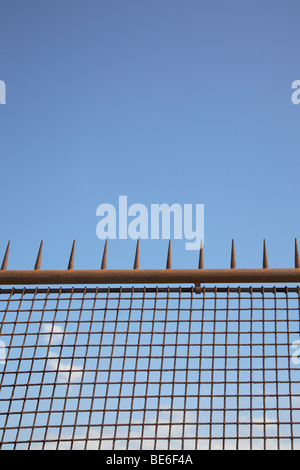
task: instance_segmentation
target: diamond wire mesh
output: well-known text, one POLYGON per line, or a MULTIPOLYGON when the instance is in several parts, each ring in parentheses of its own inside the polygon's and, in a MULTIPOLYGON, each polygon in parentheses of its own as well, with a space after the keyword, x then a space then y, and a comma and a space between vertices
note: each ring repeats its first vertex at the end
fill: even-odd
POLYGON ((201 294, 195 294, 192 288, 145 288, 70 289, 24 289, 0 290, 0 339, 6 346, 7 356, 0 361, 0 449, 153 449, 300 449, 300 368, 297 350, 300 330, 299 317, 300 297, 299 288, 203 288, 201 294))

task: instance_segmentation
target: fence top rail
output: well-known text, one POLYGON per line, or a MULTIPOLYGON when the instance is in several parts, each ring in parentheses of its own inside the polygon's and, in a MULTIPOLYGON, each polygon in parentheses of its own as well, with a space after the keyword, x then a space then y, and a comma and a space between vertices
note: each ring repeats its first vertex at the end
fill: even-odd
POLYGON ((243 287, 219 287, 209 287, 203 286, 198 289, 192 286, 188 287, 183 287, 179 286, 173 287, 151 287, 147 286, 139 287, 123 287, 118 287, 46 287, 48 288, 40 287, 32 288, 28 287, 16 288, 0 288, 0 296, 3 295, 37 295, 74 294, 87 294, 99 295, 103 294, 107 295, 108 292, 113 295, 139 294, 143 295, 150 294, 165 294, 170 295, 174 294, 185 295, 185 294, 192 295, 195 293, 206 294, 227 294, 225 295, 235 294, 239 295, 246 294, 272 294, 270 295, 282 294, 286 295, 291 294, 296 294, 300 299, 300 286, 293 287, 289 286, 277 286, 267 287, 263 286, 255 287, 251 286, 243 287))
POLYGON ((235 245, 233 239, 231 251, 231 261, 229 269, 208 269, 204 268, 203 246, 201 244, 198 269, 172 269, 171 240, 169 244, 166 265, 166 269, 140 269, 139 260, 139 240, 137 244, 133 269, 107 269, 107 241, 105 245, 100 269, 83 269, 78 270, 74 269, 75 247, 75 240, 73 243, 67 270, 41 270, 43 242, 41 242, 33 270, 7 270, 10 242, 9 242, 6 249, 0 271, 0 286, 7 285, 84 285, 91 284, 95 285, 128 284, 132 285, 141 284, 193 284, 199 290, 201 284, 236 284, 271 283, 275 284, 286 283, 300 283, 300 261, 297 240, 295 240, 295 263, 294 268, 282 269, 269 268, 265 239, 263 246, 263 258, 262 269, 240 269, 236 267, 235 245))

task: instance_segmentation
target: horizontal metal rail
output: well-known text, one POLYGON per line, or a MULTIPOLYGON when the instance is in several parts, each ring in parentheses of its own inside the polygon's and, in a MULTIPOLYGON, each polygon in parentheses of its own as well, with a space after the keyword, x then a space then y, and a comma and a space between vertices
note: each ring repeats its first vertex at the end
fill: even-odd
POLYGON ((172 269, 171 250, 171 245, 169 241, 166 269, 139 269, 139 241, 137 245, 133 269, 119 270, 114 270, 107 269, 107 241, 105 245, 102 261, 101 269, 93 270, 74 270, 75 241, 73 244, 67 270, 41 270, 42 243, 41 243, 35 265, 33 270, 7 270, 9 243, 6 250, 0 272, 0 285, 51 285, 92 284, 96 285, 125 284, 193 284, 197 287, 204 283, 225 284, 235 283, 300 283, 300 264, 297 240, 295 240, 295 267, 291 269, 269 269, 268 264, 266 245, 264 240, 263 255, 263 264, 262 269, 236 269, 236 262, 234 242, 232 242, 231 259, 231 269, 204 269, 203 247, 201 245, 198 269, 172 269))
POLYGON ((295 283, 300 283, 300 269, 208 269, 180 269, 164 270, 160 269, 156 270, 149 269, 147 270, 69 270, 71 271, 57 270, 25 271, 0 271, 0 285, 45 285, 96 284, 133 284, 193 284, 197 285, 203 283, 295 283))

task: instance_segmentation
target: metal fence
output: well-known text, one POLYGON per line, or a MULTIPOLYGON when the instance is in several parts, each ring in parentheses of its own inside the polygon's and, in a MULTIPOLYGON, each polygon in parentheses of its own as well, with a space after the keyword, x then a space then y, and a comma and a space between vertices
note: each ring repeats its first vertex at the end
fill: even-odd
POLYGON ((0 339, 2 343, 0 366, 0 435, 1 449, 203 449, 300 449, 300 316, 300 287, 228 287, 204 288, 195 287, 75 288, 0 289, 0 339))

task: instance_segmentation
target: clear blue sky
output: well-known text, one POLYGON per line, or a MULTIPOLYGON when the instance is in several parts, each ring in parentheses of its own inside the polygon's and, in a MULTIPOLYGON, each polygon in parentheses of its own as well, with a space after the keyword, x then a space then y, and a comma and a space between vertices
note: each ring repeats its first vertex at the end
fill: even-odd
MULTIPOLYGON (((7 105, 0 105, 0 144, 1 166, 0 202, 0 255, 2 259, 8 238, 12 241, 9 269, 28 269, 33 267, 40 239, 44 239, 43 269, 66 268, 73 237, 77 240, 75 268, 95 268, 100 266, 104 242, 96 238, 96 207, 102 203, 117 203, 118 195, 127 195, 130 203, 205 203, 205 267, 227 267, 229 263, 231 238, 236 238, 238 267, 260 267, 262 262, 262 239, 267 238, 270 267, 293 267, 293 245, 295 236, 300 238, 300 185, 300 107, 291 103, 291 83, 300 78, 299 55, 300 33, 300 0, 226 0, 165 0, 161 1, 115 0, 54 0, 47 2, 36 0, 2 0, 0 6, 0 77, 7 85, 7 105)), ((110 241, 109 268, 132 267, 135 241, 110 241)), ((141 244, 141 267, 163 267, 166 259, 167 241, 149 241, 141 244)), ((173 257, 173 267, 196 267, 198 253, 184 251, 184 241, 175 241, 173 257)))

